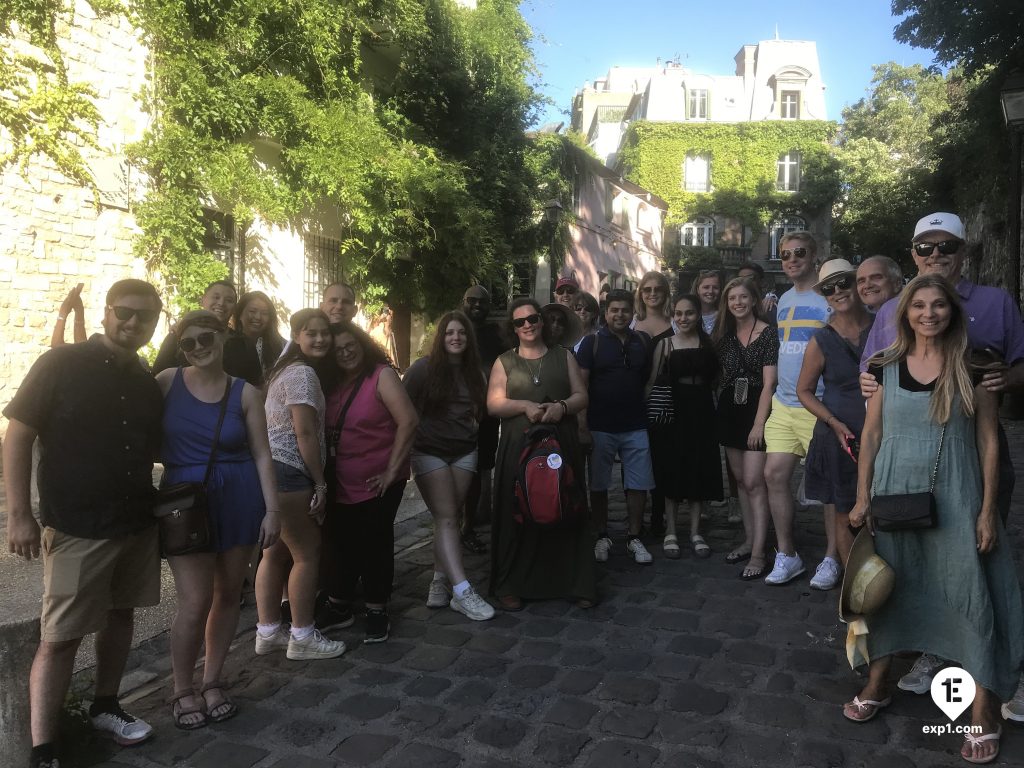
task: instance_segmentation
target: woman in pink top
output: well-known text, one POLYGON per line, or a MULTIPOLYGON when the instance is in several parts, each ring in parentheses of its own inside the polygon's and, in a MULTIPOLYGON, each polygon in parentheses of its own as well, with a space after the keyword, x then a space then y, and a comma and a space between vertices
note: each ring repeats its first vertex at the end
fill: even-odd
POLYGON ((393 524, 409 475, 409 454, 418 423, 416 411, 385 352, 363 331, 352 324, 333 325, 338 382, 327 395, 326 416, 328 467, 335 485, 325 524, 326 543, 334 549, 334 566, 326 577, 329 599, 319 620, 325 630, 353 623, 352 604, 356 583, 362 579, 366 611, 366 643, 386 642, 390 629, 387 609, 394 574, 393 545, 393 524))

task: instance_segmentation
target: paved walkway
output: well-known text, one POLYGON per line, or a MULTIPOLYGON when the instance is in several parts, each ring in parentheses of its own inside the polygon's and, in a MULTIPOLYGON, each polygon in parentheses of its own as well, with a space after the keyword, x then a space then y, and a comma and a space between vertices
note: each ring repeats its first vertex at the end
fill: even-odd
MULTIPOLYGON (((253 610, 247 609, 226 672, 241 712, 234 720, 191 733, 174 730, 166 700, 170 692, 167 633, 146 641, 132 652, 125 700, 158 729, 150 743, 124 750, 94 742, 80 744, 77 755, 82 765, 209 768, 365 766, 427 767, 570 766, 629 768, 636 766, 870 766, 874 768, 961 766, 958 736, 922 736, 921 726, 944 721, 928 697, 901 694, 878 720, 857 726, 842 719, 839 706, 859 689, 843 655, 845 629, 836 618, 836 594, 810 591, 806 578, 780 589, 737 580, 738 567, 725 564, 722 557, 739 534, 718 509, 707 526, 714 557, 698 561, 686 549, 680 561, 657 558, 653 566, 638 566, 625 556, 620 534, 611 560, 599 569, 601 605, 587 612, 560 601, 530 604, 521 614, 500 613, 492 622, 475 623, 447 609, 432 611, 423 605, 432 568, 427 515, 409 498, 398 560, 390 642, 362 647, 360 625, 337 633, 351 648, 340 660, 293 663, 281 655, 257 657, 253 651, 253 610)), ((812 569, 824 548, 820 516, 814 508, 799 514, 798 547, 812 569)), ((1024 729, 1009 727, 999 764, 1024 765, 1024 729)), ((1024 466, 1024 424, 1007 424, 1016 463, 1024 466)), ((1024 503, 1015 504, 1010 536, 1020 551, 1024 503)), ((475 583, 484 582, 486 555, 466 560, 475 583)), ((621 534, 624 511, 620 494, 610 505, 621 534)), ((75 680, 79 688, 88 684, 88 670, 75 680)))

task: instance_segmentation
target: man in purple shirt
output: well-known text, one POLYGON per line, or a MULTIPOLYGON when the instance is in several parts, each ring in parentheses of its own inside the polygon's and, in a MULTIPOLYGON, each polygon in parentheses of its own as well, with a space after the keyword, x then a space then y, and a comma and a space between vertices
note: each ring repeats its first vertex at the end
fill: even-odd
MULTIPOLYGON (((966 251, 964 227, 959 217, 952 213, 938 212, 920 219, 915 228, 912 252, 919 274, 940 274, 955 283, 968 319, 968 344, 973 353, 991 351, 1007 365, 983 374, 981 382, 989 391, 998 392, 1024 385, 1024 325, 1014 300, 1003 289, 973 284, 960 276, 966 251)), ((865 371, 870 357, 892 344, 896 338, 894 315, 900 297, 894 297, 878 310, 862 356, 861 369, 865 371)), ((950 662, 925 653, 898 683, 900 689, 922 694, 929 693, 933 676, 950 662)), ((1005 524, 1015 483, 1015 477, 1005 433, 1000 425, 999 432, 999 479, 996 505, 1005 524)), ((1024 682, 1013 699, 1002 707, 1003 717, 1024 722, 1024 682)), ((861 376, 861 391, 867 399, 877 388, 877 382, 870 374, 863 372, 861 376)))

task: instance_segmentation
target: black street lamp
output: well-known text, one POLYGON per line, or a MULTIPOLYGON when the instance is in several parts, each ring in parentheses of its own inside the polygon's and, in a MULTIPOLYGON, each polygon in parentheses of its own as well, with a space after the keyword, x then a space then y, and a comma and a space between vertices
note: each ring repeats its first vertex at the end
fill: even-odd
POLYGON ((549 255, 550 271, 552 278, 552 284, 556 283, 560 275, 560 268, 557 262, 555 248, 555 243, 557 231, 557 226, 564 208, 558 199, 551 199, 546 202, 543 207, 545 220, 551 225, 551 237, 549 249, 549 255))
POLYGON ((1022 211, 1022 142, 1024 142, 1024 72, 1016 71, 1008 75, 1000 92, 1000 99, 1005 122, 1010 133, 1010 171, 1008 213, 1009 247, 1009 259, 1011 267, 1011 294, 1020 306, 1022 211))

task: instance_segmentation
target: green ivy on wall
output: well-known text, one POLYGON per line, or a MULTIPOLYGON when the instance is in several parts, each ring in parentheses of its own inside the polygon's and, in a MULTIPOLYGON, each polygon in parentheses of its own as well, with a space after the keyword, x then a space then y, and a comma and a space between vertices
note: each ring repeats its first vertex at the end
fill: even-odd
POLYGON ((785 214, 798 212, 813 215, 829 210, 841 192, 841 182, 832 142, 837 132, 836 123, 829 121, 767 121, 744 123, 678 123, 638 121, 630 125, 624 137, 621 160, 624 176, 661 197, 670 205, 665 226, 679 225, 701 216, 728 216, 756 229, 785 214), (683 164, 689 153, 709 155, 711 193, 686 192, 683 185, 683 164), (798 192, 781 192, 776 189, 778 157, 794 150, 801 154, 801 184, 798 192))

